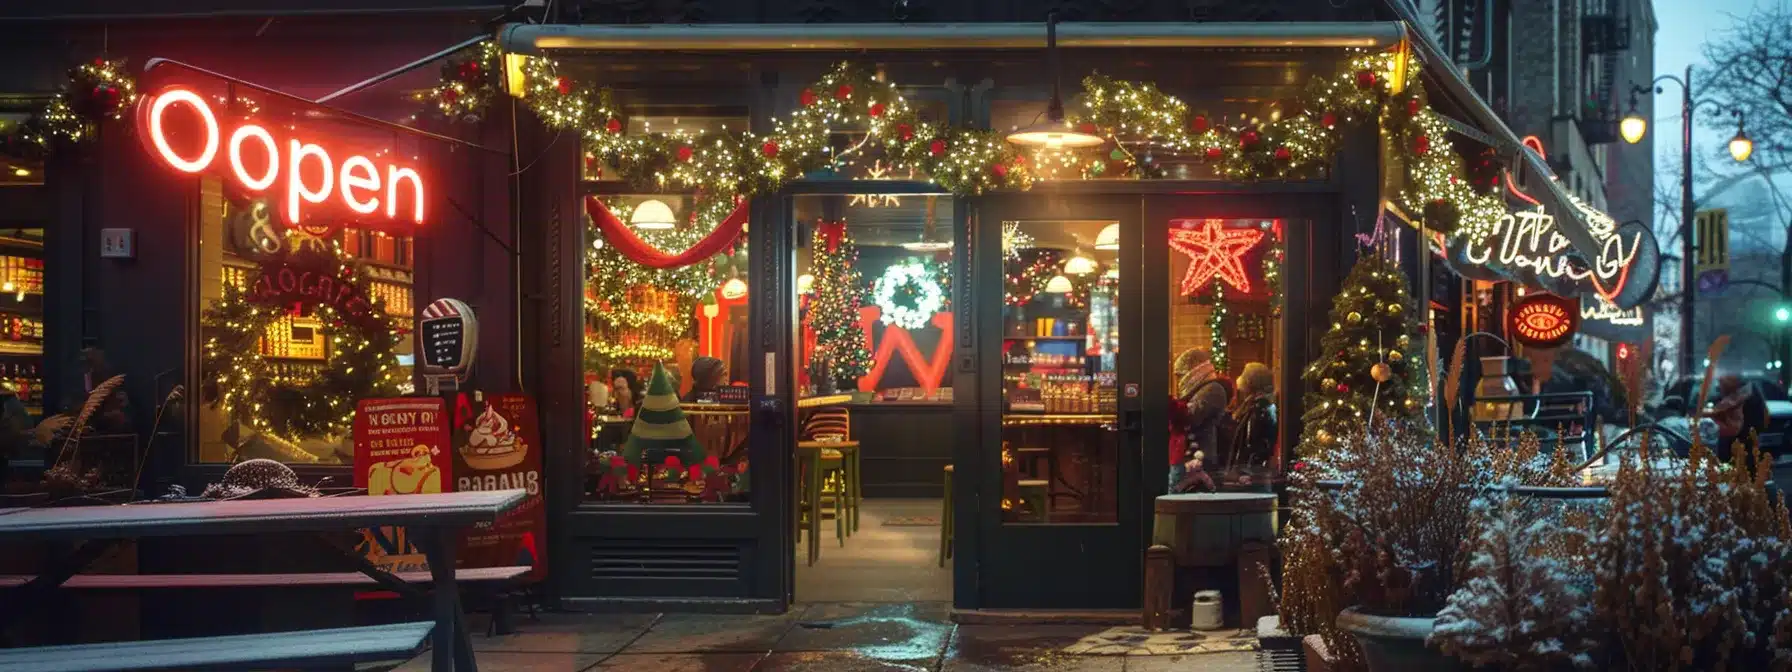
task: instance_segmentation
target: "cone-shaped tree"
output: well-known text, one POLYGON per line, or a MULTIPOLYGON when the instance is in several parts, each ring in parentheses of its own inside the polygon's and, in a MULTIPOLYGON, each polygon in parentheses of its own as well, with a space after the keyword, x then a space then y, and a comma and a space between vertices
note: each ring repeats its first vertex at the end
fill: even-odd
POLYGON ((1374 417, 1415 417, 1424 412, 1427 384, 1422 355, 1418 354, 1426 334, 1407 287, 1406 278, 1398 267, 1371 250, 1364 250, 1332 304, 1329 329, 1322 338, 1320 356, 1302 373, 1305 384, 1303 427, 1299 455, 1320 454, 1351 427, 1361 428, 1369 418, 1372 405, 1374 417))

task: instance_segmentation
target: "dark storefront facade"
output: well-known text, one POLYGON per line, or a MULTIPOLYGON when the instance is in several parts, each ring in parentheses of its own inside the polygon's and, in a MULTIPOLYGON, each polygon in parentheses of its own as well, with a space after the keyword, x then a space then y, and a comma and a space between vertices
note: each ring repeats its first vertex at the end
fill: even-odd
MULTIPOLYGON (((852 153, 745 201, 746 231, 698 271, 641 270, 597 220, 610 215, 668 253, 704 238, 688 224, 708 209, 694 190, 678 188, 680 154, 653 168, 605 163, 591 136, 544 122, 539 99, 497 96, 476 115, 441 121, 410 95, 440 81, 436 63, 328 103, 367 118, 332 117, 307 101, 482 34, 496 12, 483 9, 389 22, 312 18, 135 24, 130 28, 56 24, 121 56, 172 59, 293 96, 261 92, 303 132, 379 135, 389 152, 409 152, 427 187, 425 224, 387 229, 360 221, 325 234, 373 270, 389 317, 407 325, 438 297, 461 298, 480 315, 479 350, 466 390, 528 393, 539 406, 549 594, 577 608, 784 611, 794 599, 801 507, 799 434, 815 400, 849 394, 853 437, 863 445, 863 490, 873 497, 940 497, 951 483, 953 605, 962 610, 1081 610, 1137 608, 1153 498, 1168 488, 1173 360, 1190 349, 1225 349, 1218 371, 1236 377, 1254 362, 1267 367, 1282 414, 1277 466, 1292 459, 1300 432, 1301 372, 1317 353, 1332 299, 1367 237, 1400 260, 1443 340, 1456 338, 1471 296, 1412 228, 1432 213, 1399 213, 1403 172, 1373 120, 1339 120, 1335 151, 1310 171, 1281 170, 1273 152, 1261 180, 1226 176, 1203 153, 1115 146, 1100 166, 1042 175, 1028 190, 942 187, 993 177, 918 173, 900 154, 852 153), (660 361, 681 372, 684 393, 704 357, 721 361, 736 400, 687 412, 716 461, 687 497, 633 488, 629 457, 604 437, 612 422, 591 407, 619 369, 660 361), (849 240, 869 290, 861 318, 869 366, 836 392, 831 362, 819 357, 828 272, 849 240), (381 125, 417 115, 431 136, 381 125), (629 180, 646 170, 674 175, 672 187, 629 180), (914 302, 879 297, 881 282, 914 302)), ((1201 17, 1151 6, 1123 16, 1069 11, 1061 27, 1058 72, 1047 66, 1042 12, 989 3, 902 3, 902 16, 713 9, 700 20, 569 2, 555 24, 496 27, 503 51, 554 58, 562 78, 548 88, 608 87, 619 112, 590 131, 628 137, 658 132, 789 137, 777 124, 845 88, 814 89, 844 60, 896 86, 920 125, 1005 132, 1040 121, 1057 77, 1073 117, 1086 75, 1151 83, 1215 125, 1254 126, 1305 113, 1295 102, 1364 53, 1429 53, 1384 5, 1217 6, 1201 17)), ((205 401, 204 312, 257 256, 256 213, 285 203, 233 198, 227 180, 179 175, 158 164, 136 132, 108 127, 100 139, 58 152, 43 166, 46 360, 74 362, 82 347, 104 347, 135 403, 134 430, 148 439, 158 402, 178 383, 205 401), (124 261, 96 255, 106 229, 134 230, 137 253, 124 261)), ((234 456, 276 456, 308 479, 348 477, 340 441, 249 441, 205 403, 190 403, 161 433, 143 488, 211 483, 234 456)), ((1598 250, 1559 188, 1446 66, 1427 63, 1422 71, 1373 72, 1424 90, 1462 156, 1476 156, 1489 140, 1553 213, 1574 250, 1598 250)), ((50 399, 82 388, 83 369, 51 367, 50 399)), ((857 152, 870 130, 842 126, 817 146, 857 152)), ((790 147, 755 145, 767 163, 790 147)), ((404 390, 423 389, 416 372, 402 371, 404 390)))

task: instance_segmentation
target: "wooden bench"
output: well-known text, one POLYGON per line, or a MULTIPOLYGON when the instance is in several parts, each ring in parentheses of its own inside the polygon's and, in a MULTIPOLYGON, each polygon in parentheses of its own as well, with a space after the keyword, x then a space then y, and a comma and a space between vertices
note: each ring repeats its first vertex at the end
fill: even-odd
POLYGON ((0 649, 0 669, 9 672, 107 672, 137 670, 233 670, 279 668, 312 668, 409 659, 419 653, 435 624, 431 620, 386 625, 291 632, 10 649, 0 649))
MULTIPOLYGON (((174 574, 140 575, 118 574, 77 574, 61 585, 59 589, 132 591, 140 590, 203 589, 266 589, 331 587, 380 589, 379 583, 361 572, 335 572, 330 573, 256 574, 174 574)), ((492 631, 498 634, 511 634, 514 630, 509 621, 509 584, 532 570, 526 566, 457 569, 455 574, 456 582, 485 585, 485 590, 494 600, 492 631)), ((428 571, 393 573, 406 584, 429 585, 433 579, 428 571)), ((0 590, 23 585, 35 577, 27 575, 0 575, 0 590)))

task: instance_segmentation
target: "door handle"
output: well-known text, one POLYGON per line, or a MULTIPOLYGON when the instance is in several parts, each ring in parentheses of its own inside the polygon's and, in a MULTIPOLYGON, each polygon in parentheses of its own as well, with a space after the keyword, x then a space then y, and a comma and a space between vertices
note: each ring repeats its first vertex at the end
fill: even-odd
POLYGON ((1121 429, 1126 432, 1137 433, 1142 431, 1142 410, 1138 409, 1126 409, 1121 412, 1121 429))

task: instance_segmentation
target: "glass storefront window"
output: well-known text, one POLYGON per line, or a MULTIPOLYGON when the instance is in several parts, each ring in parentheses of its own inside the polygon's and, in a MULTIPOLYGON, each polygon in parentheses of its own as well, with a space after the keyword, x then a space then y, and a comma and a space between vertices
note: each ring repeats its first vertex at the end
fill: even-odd
MULTIPOLYGON (((659 270, 638 264, 607 241, 601 229, 588 221, 584 367, 589 423, 584 492, 590 503, 719 503, 748 501, 750 496, 747 332, 750 280, 744 232, 727 250, 693 265, 659 270), (664 368, 663 389, 655 387, 655 367, 664 368), (689 436, 676 426, 679 416, 690 425, 689 436)), ((713 223, 693 221, 694 198, 674 194, 599 196, 615 218, 645 242, 669 254, 684 251, 710 234, 713 223)))
POLYGON ((1064 524, 1117 522, 1117 499, 1119 434, 1116 425, 1116 357, 1123 333, 1117 317, 1122 268, 1118 264, 1118 223, 1109 221, 1003 222, 1005 280, 1002 362, 1003 393, 1001 459, 1003 467, 1002 519, 1007 523, 1064 524))
POLYGON ((1173 492, 1209 480, 1215 488, 1234 489, 1266 485, 1282 470, 1283 452, 1277 435, 1284 390, 1278 378, 1284 353, 1280 337, 1283 221, 1205 218, 1171 220, 1168 233, 1170 378, 1173 401, 1169 485, 1173 492))
MULTIPOLYGON (((10 459, 29 461, 47 459, 48 447, 32 435, 30 428, 45 417, 45 408, 64 406, 44 397, 44 384, 49 364, 45 357, 45 227, 50 210, 49 195, 43 188, 43 163, 37 159, 0 153, 0 202, 7 205, 0 213, 0 402, 4 402, 4 417, 19 432, 7 439, 6 451, 10 459)), ((0 113, 0 136, 26 117, 0 113)), ((100 426, 101 433, 115 429, 100 426)))
POLYGON ((412 392, 413 340, 399 333, 414 321, 414 243, 411 237, 341 226, 287 226, 266 197, 235 193, 215 178, 201 180, 200 246, 201 370, 198 463, 225 463, 263 457, 290 463, 344 465, 353 463, 352 418, 359 399, 394 397, 412 392), (247 296, 286 291, 293 300, 291 306, 272 310, 268 301, 247 296), (316 300, 327 283, 333 301, 316 300), (355 315, 349 305, 365 305, 365 315, 355 315))

